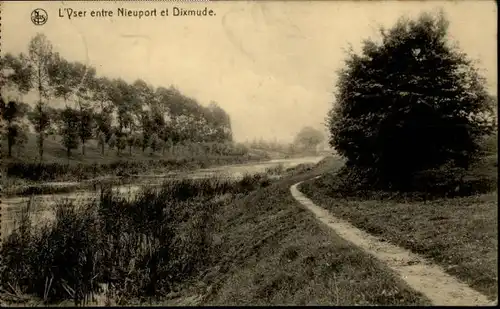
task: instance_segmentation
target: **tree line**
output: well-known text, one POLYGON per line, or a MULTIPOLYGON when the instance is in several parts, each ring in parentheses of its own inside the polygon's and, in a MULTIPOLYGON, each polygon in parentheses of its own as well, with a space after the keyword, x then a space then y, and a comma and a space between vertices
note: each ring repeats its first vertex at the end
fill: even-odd
POLYGON ((73 150, 81 146, 82 154, 85 154, 85 147, 89 140, 96 139, 103 155, 105 155, 105 146, 116 149, 118 153, 136 147, 144 152, 149 149, 153 152, 178 143, 197 142, 229 143, 233 142, 230 117, 216 102, 212 102, 207 106, 203 106, 196 100, 183 94, 173 86, 156 88, 140 79, 129 84, 121 78, 113 79, 97 75, 95 67, 79 62, 70 62, 54 51, 51 43, 44 34, 38 34, 30 40, 28 54, 21 53, 17 55, 7 54, 1 58, 0 67, 2 74, 1 79, 2 87, 17 92, 17 98, 4 100, 2 96, 0 107, 4 124, 3 136, 8 145, 8 156, 12 156, 12 148, 16 145, 20 146, 28 140, 26 136, 30 125, 37 135, 38 158, 42 161, 44 154, 44 143, 49 135, 60 135, 62 144, 69 158, 73 150), (37 102, 33 107, 22 102, 22 98, 29 92, 37 92, 37 102), (66 106, 61 109, 54 108, 51 100, 60 99, 66 106))
POLYGON ((279 142, 278 139, 267 141, 262 138, 258 139, 248 140, 243 144, 249 148, 275 152, 273 151, 289 154, 298 154, 306 152, 316 152, 318 147, 325 141, 325 135, 319 130, 310 126, 303 126, 298 132, 292 142, 288 143, 279 142))

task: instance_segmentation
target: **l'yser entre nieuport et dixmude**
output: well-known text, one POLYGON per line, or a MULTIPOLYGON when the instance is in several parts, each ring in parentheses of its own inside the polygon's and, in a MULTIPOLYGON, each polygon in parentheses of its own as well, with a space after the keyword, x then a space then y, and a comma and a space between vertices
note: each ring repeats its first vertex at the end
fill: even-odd
POLYGON ((182 16, 215 16, 216 14, 214 10, 207 7, 200 9, 187 9, 174 6, 173 8, 157 9, 158 8, 144 10, 119 8, 116 11, 104 9, 86 10, 78 10, 70 8, 59 8, 59 17, 64 18, 72 19, 88 17, 133 17, 138 18, 149 17, 182 16))

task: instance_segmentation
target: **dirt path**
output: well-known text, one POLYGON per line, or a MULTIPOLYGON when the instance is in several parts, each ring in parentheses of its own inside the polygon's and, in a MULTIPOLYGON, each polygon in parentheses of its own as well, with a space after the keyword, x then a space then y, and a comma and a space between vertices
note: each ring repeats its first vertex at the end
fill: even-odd
POLYGON ((484 295, 472 289, 467 285, 459 281, 455 278, 445 273, 442 268, 407 250, 383 241, 355 227, 349 223, 333 216, 326 210, 316 205, 299 191, 297 187, 301 182, 290 187, 291 195, 303 206, 313 213, 319 220, 337 233, 338 235, 379 259, 401 276, 401 277, 412 288, 422 293, 430 299, 434 305, 441 306, 487 306, 496 305, 497 301, 492 302, 484 295))

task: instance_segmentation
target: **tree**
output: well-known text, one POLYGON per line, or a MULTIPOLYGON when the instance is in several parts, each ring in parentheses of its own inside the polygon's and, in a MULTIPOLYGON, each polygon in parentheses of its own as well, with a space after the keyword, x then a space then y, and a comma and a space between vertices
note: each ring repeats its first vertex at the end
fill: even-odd
POLYGON ((116 142, 117 154, 120 155, 122 151, 126 148, 127 144, 127 140, 125 135, 123 134, 119 136, 118 135, 116 142))
POLYGON ((61 123, 60 133, 62 137, 62 143, 66 149, 68 161, 71 155, 71 150, 78 148, 79 142, 79 112, 69 107, 66 107, 61 113, 60 117, 61 123))
POLYGON ((161 146, 161 141, 156 133, 153 133, 152 137, 151 138, 150 147, 151 151, 151 155, 155 153, 156 151, 160 150, 161 146))
POLYGON ((93 115, 94 119, 95 128, 96 132, 96 136, 100 134, 101 133, 103 134, 106 142, 108 141, 111 136, 112 132, 112 121, 111 114, 100 112, 101 113, 96 113, 93 115))
POLYGON ((18 91, 21 95, 25 94, 30 90, 32 86, 32 82, 31 77, 32 69, 30 66, 29 59, 25 55, 21 53, 18 58, 12 55, 8 53, 2 59, 1 70, 10 70, 10 74, 7 74, 6 79, 6 84, 1 86, 8 88, 13 88, 18 91))
POLYGON ((47 118, 48 116, 49 121, 48 125, 45 132, 46 132, 46 136, 52 136, 55 141, 58 130, 58 123, 60 111, 61 110, 50 106, 45 106, 44 108, 47 118))
POLYGON ((93 129, 93 115, 91 111, 87 108, 81 107, 79 112, 78 110, 78 126, 77 130, 80 141, 82 145, 82 154, 85 155, 85 145, 88 140, 92 137, 93 129))
POLYGON ((138 136, 135 134, 130 134, 127 138, 127 144, 129 148, 129 155, 132 155, 132 148, 136 145, 137 145, 138 140, 138 136))
POLYGON ((133 111, 138 110, 134 89, 124 81, 120 79, 112 81, 110 86, 108 90, 110 100, 114 106, 116 110, 118 122, 118 132, 122 133, 124 128, 130 129, 132 125, 133 121, 132 116, 133 111))
POLYGON ((210 126, 212 130, 213 128, 212 140, 220 142, 227 141, 233 141, 232 135, 231 124, 229 115, 215 102, 213 100, 209 105, 207 112, 206 118, 210 126))
POLYGON ((113 133, 108 141, 109 148, 112 149, 116 146, 117 142, 117 138, 115 134, 113 133))
POLYGON ((99 103, 99 108, 101 112, 110 113, 113 111, 113 103, 111 100, 111 93, 113 85, 109 79, 105 77, 98 77, 100 78, 95 78, 91 81, 90 85, 90 89, 93 96, 92 97, 92 101, 99 103))
POLYGON ((17 143, 19 138, 23 135, 23 128, 17 121, 24 116, 25 110, 22 105, 19 104, 14 101, 10 101, 6 105, 4 101, 0 96, 0 107, 1 119, 6 122, 6 135, 5 137, 7 141, 8 151, 8 157, 12 157, 12 150, 13 146, 17 143))
POLYGON ((137 114, 139 118, 141 130, 141 139, 140 137, 142 152, 144 153, 147 147, 150 145, 151 141, 151 135, 153 134, 154 130, 153 123, 150 116, 149 112, 145 111, 142 111, 138 113, 137 114))
POLYGON ((312 150, 316 150, 316 148, 319 144, 323 142, 325 138, 322 132, 314 128, 307 126, 303 128, 302 128, 297 135, 294 143, 298 146, 304 149, 312 150))
MULTIPOLYGON (((64 125, 59 113, 55 118, 54 109, 49 107, 51 98, 63 99, 67 106, 77 111, 79 123, 77 130, 83 155, 89 139, 93 136, 99 139, 105 138, 107 144, 114 131, 114 147, 122 145, 121 140, 127 145, 128 136, 140 133, 144 153, 151 144, 151 138, 155 132, 161 141, 184 142, 224 142, 233 140, 229 115, 214 101, 207 107, 201 105, 198 101, 183 94, 173 86, 155 88, 139 78, 130 84, 121 79, 111 80, 105 77, 96 77, 96 69, 86 64, 69 61, 56 51, 45 35, 38 33, 30 41, 27 55, 6 54, 0 57, 0 87, 16 93, 13 101, 20 103, 22 95, 32 90, 36 91, 38 99, 32 111, 27 114, 37 134, 37 143, 39 158, 43 162, 44 143, 48 135, 52 135, 56 139, 56 134, 64 125), (117 130, 111 130, 115 114, 118 122, 117 130)), ((10 131, 6 130, 4 137, 9 131, 11 149, 14 144, 15 135, 21 136, 21 127, 17 128, 12 125, 10 131)), ((129 153, 136 142, 129 141, 129 153)), ((100 140, 101 153, 104 153, 104 144, 100 140)))
POLYGON ((19 158, 21 154, 21 152, 24 148, 28 141, 28 137, 27 133, 29 130, 29 129, 26 124, 21 124, 19 125, 20 129, 20 132, 19 130, 15 145, 16 149, 18 159, 19 158))
POLYGON ((134 97, 133 97, 135 104, 139 106, 146 105, 150 106, 154 104, 154 89, 144 81, 140 79, 139 79, 134 82, 132 86, 132 90, 130 90, 134 92, 134 97))
POLYGON ((102 132, 98 132, 97 139, 98 145, 101 149, 101 155, 104 155, 105 146, 106 142, 106 137, 104 133, 102 132))
POLYGON ((492 131, 491 105, 487 103, 487 93, 484 87, 484 79, 480 77, 472 62, 455 46, 449 45, 446 38, 448 23, 442 13, 435 15, 425 13, 416 20, 400 19, 394 27, 388 30, 381 28, 381 44, 371 40, 364 40, 361 54, 355 54, 351 49, 348 53, 344 69, 340 70, 335 97, 336 101, 330 112, 327 120, 330 133, 330 144, 339 154, 347 159, 347 166, 355 167, 368 173, 372 183, 378 182, 384 186, 404 189, 416 172, 436 167, 452 160, 457 167, 467 168, 479 149, 478 138, 492 131))
POLYGON ((79 120, 78 133, 82 147, 82 154, 85 155, 85 146, 87 141, 92 137, 93 133, 94 120, 90 102, 94 96, 92 92, 95 79, 95 68, 76 62, 72 64, 72 76, 76 97, 76 105, 78 109, 78 118, 79 120))
MULTIPOLYGON (((112 115, 113 109, 113 105, 110 98, 110 90, 112 85, 110 80, 104 77, 99 78, 94 78, 90 84, 90 88, 92 95, 92 101, 99 103, 99 108, 96 108, 97 111, 94 114, 94 120, 95 124, 96 134, 98 137, 102 132, 107 143, 111 135, 112 115)), ((105 150, 102 150, 103 155, 105 150)))
POLYGON ((43 160, 44 144, 45 139, 49 132, 48 131, 51 126, 50 111, 45 104, 38 102, 32 112, 29 113, 28 116, 29 121, 33 124, 34 130, 38 133, 37 140, 37 145, 39 153, 39 158, 41 162, 43 160))
POLYGON ((45 100, 49 99, 50 95, 50 79, 49 68, 53 59, 52 45, 51 44, 44 34, 38 34, 29 42, 29 60, 31 71, 31 83, 36 87, 38 94, 38 100, 35 112, 31 118, 31 119, 37 123, 33 123, 38 136, 37 140, 40 160, 41 162, 43 159, 43 148, 46 134, 47 134, 46 130, 50 127, 50 120, 45 110, 45 100))
POLYGON ((63 99, 66 105, 71 96, 76 90, 77 85, 78 81, 75 75, 75 69, 74 65, 61 57, 58 53, 54 53, 52 57, 52 61, 49 62, 48 69, 49 85, 53 88, 55 96, 63 99))

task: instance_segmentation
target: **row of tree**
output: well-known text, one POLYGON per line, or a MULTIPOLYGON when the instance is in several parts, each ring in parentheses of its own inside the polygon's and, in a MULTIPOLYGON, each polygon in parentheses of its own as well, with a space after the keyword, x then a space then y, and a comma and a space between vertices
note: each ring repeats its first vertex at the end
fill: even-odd
POLYGON ((43 161, 44 143, 48 135, 57 133, 62 136, 62 143, 70 155, 71 151, 81 145, 84 154, 86 142, 91 139, 97 139, 103 150, 105 144, 114 145, 140 145, 143 151, 147 148, 157 149, 160 143, 199 142, 232 142, 232 134, 230 117, 217 103, 212 102, 207 106, 202 106, 194 99, 184 95, 174 88, 154 87, 139 79, 130 84, 123 80, 97 76, 94 67, 78 62, 70 62, 54 51, 51 42, 42 34, 37 34, 29 44, 29 51, 27 55, 21 53, 17 55, 7 54, 1 58, 0 69, 2 73, 0 87, 15 91, 19 95, 7 103, 2 101, 2 117, 7 127, 6 132, 10 156, 12 146, 22 141, 26 128, 26 121, 23 126, 21 119, 27 117, 32 128, 37 134, 39 158, 43 161), (22 103, 23 96, 30 92, 36 92, 38 99, 32 110, 22 103), (64 110, 55 110, 50 102, 57 99, 65 103, 64 110))

